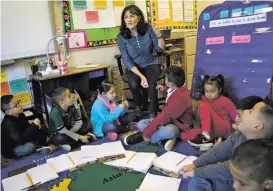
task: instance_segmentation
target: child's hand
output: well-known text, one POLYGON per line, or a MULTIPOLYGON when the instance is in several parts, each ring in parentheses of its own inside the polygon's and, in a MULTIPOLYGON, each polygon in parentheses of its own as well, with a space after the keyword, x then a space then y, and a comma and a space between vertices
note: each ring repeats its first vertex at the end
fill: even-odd
POLYGON ((183 174, 183 178, 195 177, 194 176, 194 170, 187 172, 183 174))
POLYGON ((80 138, 80 142, 81 141, 84 143, 89 143, 89 139, 88 141, 89 136, 85 135, 86 136, 80 136, 79 140, 80 138))
POLYGON ((146 143, 150 143, 151 142, 150 138, 148 138, 144 136, 143 137, 143 138, 146 143))
POLYGON ((156 88, 157 90, 164 91, 165 89, 163 85, 160 85, 156 86, 156 88))
POLYGON ((33 123, 39 127, 40 130, 41 127, 41 123, 39 119, 37 118, 35 119, 34 119, 33 123))
POLYGON ((123 102, 127 108, 129 105, 129 104, 127 100, 123 101, 123 102))
POLYGON ((125 109, 126 106, 124 102, 123 101, 120 105, 119 103, 119 107, 122 107, 120 108, 125 109))
POLYGON ((192 163, 193 164, 185 165, 183 166, 180 171, 182 171, 184 173, 192 171, 195 169, 195 165, 192 163))

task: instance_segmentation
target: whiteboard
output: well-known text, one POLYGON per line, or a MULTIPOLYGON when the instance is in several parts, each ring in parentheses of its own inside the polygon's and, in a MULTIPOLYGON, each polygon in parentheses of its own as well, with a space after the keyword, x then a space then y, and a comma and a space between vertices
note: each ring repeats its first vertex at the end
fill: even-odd
MULTIPOLYGON (((50 6, 50 2, 46 0, 40 0, 38 1, 1 1, 1 6, 1 60, 13 59, 30 57, 39 55, 43 55, 47 54, 47 50, 48 42, 53 36, 53 32, 51 23, 50 6)), ((54 52, 54 44, 52 41, 50 48, 50 52, 54 52)))

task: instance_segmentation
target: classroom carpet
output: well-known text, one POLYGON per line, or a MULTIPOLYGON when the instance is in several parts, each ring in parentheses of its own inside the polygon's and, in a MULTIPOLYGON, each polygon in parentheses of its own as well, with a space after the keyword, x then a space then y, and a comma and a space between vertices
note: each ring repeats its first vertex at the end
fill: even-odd
MULTIPOLYGON (((122 171, 116 168, 98 163, 94 163, 80 168, 74 171, 66 171, 59 174, 59 178, 49 182, 34 190, 49 191, 135 191, 140 185, 146 174, 141 173, 129 172, 122 171)), ((38 165, 46 163, 46 159, 58 156, 67 152, 62 149, 57 149, 59 150, 54 151, 51 155, 43 156, 37 153, 35 153, 29 156, 25 157, 10 165, 2 168, 1 175, 1 179, 7 178, 9 172, 24 166, 36 163, 38 165)), ((160 156, 166 152, 162 145, 147 144, 143 142, 132 146, 123 146, 127 150, 131 150, 139 152, 153 152, 160 156)), ((182 154, 199 156, 201 153, 185 142, 179 142, 173 150, 182 154)), ((190 179, 184 179, 180 177, 182 180, 179 191, 187 191, 188 185, 190 179)), ((111 141, 106 137, 96 141, 90 144, 100 144, 111 141)), ((149 172, 153 174, 160 174, 160 173, 151 168, 149 172)))

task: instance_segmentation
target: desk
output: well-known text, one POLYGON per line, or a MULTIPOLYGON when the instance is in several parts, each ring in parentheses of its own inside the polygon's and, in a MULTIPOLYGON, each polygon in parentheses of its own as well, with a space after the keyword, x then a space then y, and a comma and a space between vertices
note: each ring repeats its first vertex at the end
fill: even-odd
POLYGON ((47 108, 46 95, 50 96, 54 89, 61 86, 67 88, 71 91, 75 89, 82 95, 83 94, 86 100, 88 99, 89 89, 89 78, 92 78, 92 73, 100 71, 103 71, 103 77, 108 77, 110 73, 109 69, 110 65, 102 64, 97 67, 77 68, 68 68, 68 73, 63 75, 46 76, 42 77, 35 75, 33 75, 31 79, 33 98, 34 107, 45 115, 47 122, 49 119, 49 112, 47 108))

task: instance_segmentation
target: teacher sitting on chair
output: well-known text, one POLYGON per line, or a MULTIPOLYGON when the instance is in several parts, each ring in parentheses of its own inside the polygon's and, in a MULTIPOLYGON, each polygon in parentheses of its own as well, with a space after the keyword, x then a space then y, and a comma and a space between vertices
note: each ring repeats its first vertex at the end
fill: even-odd
POLYGON ((154 117, 156 113, 158 101, 156 86, 157 86, 157 79, 160 74, 160 66, 157 54, 164 52, 165 47, 165 43, 163 39, 159 30, 154 28, 149 24, 145 22, 144 17, 142 12, 136 5, 131 5, 124 8, 121 18, 121 23, 120 32, 117 38, 118 44, 120 50, 123 63, 126 65, 126 73, 128 80, 129 86, 134 98, 134 102, 136 106, 136 115, 141 115, 141 107, 144 101, 141 95, 141 90, 147 91, 147 88, 150 101, 149 111, 150 113, 149 117, 154 117))

